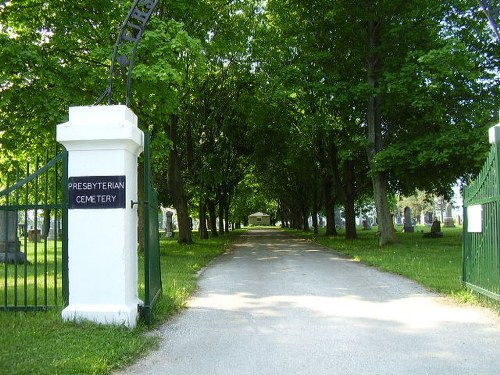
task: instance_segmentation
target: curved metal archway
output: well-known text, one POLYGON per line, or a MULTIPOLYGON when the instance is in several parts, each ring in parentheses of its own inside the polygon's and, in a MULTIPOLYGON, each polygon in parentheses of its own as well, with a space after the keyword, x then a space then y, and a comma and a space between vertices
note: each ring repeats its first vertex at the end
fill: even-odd
POLYGON ((481 6, 487 17, 494 34, 500 44, 500 30, 498 22, 500 15, 500 6, 491 0, 478 0, 481 6))
POLYGON ((108 104, 113 104, 113 80, 115 73, 117 67, 126 68, 127 74, 125 93, 125 103, 128 107, 130 102, 132 75, 134 59, 138 44, 141 39, 146 26, 160 0, 135 0, 122 25, 115 44, 109 71, 109 76, 108 85, 103 93, 95 103, 95 106, 99 104, 107 97, 108 104))

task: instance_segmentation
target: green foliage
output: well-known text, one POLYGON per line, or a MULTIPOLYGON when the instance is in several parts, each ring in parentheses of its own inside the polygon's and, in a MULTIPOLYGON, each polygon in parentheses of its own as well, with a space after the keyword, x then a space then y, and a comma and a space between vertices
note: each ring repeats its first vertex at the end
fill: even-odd
MULTIPOLYGON (((183 194, 193 208, 204 199, 241 205, 234 192, 253 191, 252 180, 247 189, 240 186, 250 173, 258 180, 264 200, 307 214, 326 205, 327 200, 346 205, 348 187, 359 202, 371 194, 370 176, 380 173, 388 178, 390 191, 408 194, 418 188, 441 195, 458 179, 468 180, 477 173, 487 152, 486 130, 497 118, 499 86, 499 44, 494 42, 486 19, 475 0, 420 1, 380 1, 272 0, 264 1, 184 0, 160 3, 140 43, 133 75, 131 108, 138 114, 140 127, 151 131, 155 177, 164 205, 173 203, 167 191, 169 153, 174 147, 179 154, 181 174, 184 180, 183 194), (367 160, 367 101, 375 95, 380 99, 380 145, 369 172, 367 160), (368 23, 377 23, 377 51, 368 51, 368 23), (372 88, 367 79, 367 61, 376 55, 377 67, 372 73, 378 84, 372 88), (169 139, 169 130, 174 118, 177 122, 176 139, 169 139), (329 185, 333 187, 332 198, 325 199, 329 185), (352 182, 347 178, 350 168, 354 169, 352 182)), ((42 153, 54 143, 55 125, 65 120, 68 106, 92 104, 106 86, 111 53, 118 29, 131 4, 117 0, 39 2, 34 0, 13 0, 0 6, 0 162, 6 171, 18 162, 42 153)))
POLYGON ((0 313, 0 320, 2 327, 0 358, 3 370, 10 374, 26 374, 30 373, 45 374, 108 374, 114 369, 131 362, 140 353, 155 345, 155 339, 142 334, 138 330, 132 331, 125 328, 99 326, 92 324, 83 324, 61 323, 60 312, 52 312, 42 313, 0 313))

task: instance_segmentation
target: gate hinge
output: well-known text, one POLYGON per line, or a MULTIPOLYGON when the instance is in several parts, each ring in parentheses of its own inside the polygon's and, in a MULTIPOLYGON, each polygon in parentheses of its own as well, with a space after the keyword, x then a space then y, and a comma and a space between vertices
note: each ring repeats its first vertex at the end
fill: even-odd
POLYGON ((136 205, 142 204, 145 205, 149 204, 149 201, 142 201, 134 202, 132 199, 131 202, 131 208, 132 208, 136 205))

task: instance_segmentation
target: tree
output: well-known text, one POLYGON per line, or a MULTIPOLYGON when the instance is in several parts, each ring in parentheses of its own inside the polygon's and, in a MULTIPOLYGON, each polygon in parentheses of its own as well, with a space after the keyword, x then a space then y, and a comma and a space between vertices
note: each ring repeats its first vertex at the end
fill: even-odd
POLYGON ((100 88, 105 86, 106 75, 102 75, 98 72, 107 66, 105 50, 113 43, 109 19, 115 17, 119 18, 124 10, 123 4, 100 0, 87 4, 80 2, 53 1, 46 3, 28 0, 7 2, 0 7, 0 58, 2 62, 0 69, 0 124, 2 152, 9 160, 25 158, 29 156, 44 155, 46 148, 52 149, 55 137, 55 126, 66 118, 68 105, 93 103, 98 96, 100 88))

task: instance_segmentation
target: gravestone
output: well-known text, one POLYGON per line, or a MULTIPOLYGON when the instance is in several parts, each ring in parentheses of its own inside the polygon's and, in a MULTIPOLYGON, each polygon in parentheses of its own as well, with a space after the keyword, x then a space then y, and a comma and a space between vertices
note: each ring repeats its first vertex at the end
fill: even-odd
POLYGON ((435 238, 442 237, 443 235, 443 233, 441 231, 441 222, 436 219, 435 219, 432 224, 430 233, 426 233, 425 232, 424 237, 431 238, 435 238))
POLYGON ((452 207, 450 203, 447 203, 446 208, 446 215, 444 219, 444 227, 455 227, 454 218, 453 220, 452 213, 452 207))
POLYGON ((59 220, 50 219, 50 226, 47 237, 48 240, 60 240, 62 236, 62 222, 59 220), (56 232, 57 234, 57 239, 56 236, 56 232))
POLYGON ((424 224, 428 226, 431 226, 433 222, 433 215, 432 211, 428 211, 424 216, 424 224))
POLYGON ((371 224, 371 220, 368 218, 363 216, 362 223, 363 230, 371 230, 372 228, 371 224))
POLYGON ((335 223, 336 227, 341 228, 345 227, 344 226, 344 223, 342 219, 340 210, 336 208, 334 211, 335 217, 335 223))
POLYGON ((172 221, 173 212, 171 211, 167 211, 165 214, 166 218, 165 227, 165 236, 168 238, 172 238, 174 237, 173 232, 173 219, 172 221))
POLYGON ((411 210, 409 207, 405 207, 404 212, 404 222, 403 220, 404 227, 403 229, 405 233, 412 233, 414 232, 414 228, 412 222, 411 214, 411 210))
POLYGON ((318 226, 322 228, 326 227, 325 226, 325 222, 324 217, 320 215, 318 218, 318 226))
POLYGON ((397 212, 395 216, 395 224, 397 225, 401 225, 403 224, 403 220, 401 210, 398 208, 397 212))
POLYGON ((18 212, 13 210, 0 210, 0 263, 23 263, 27 260, 25 254, 20 251, 20 243, 17 232, 18 226, 18 212))

